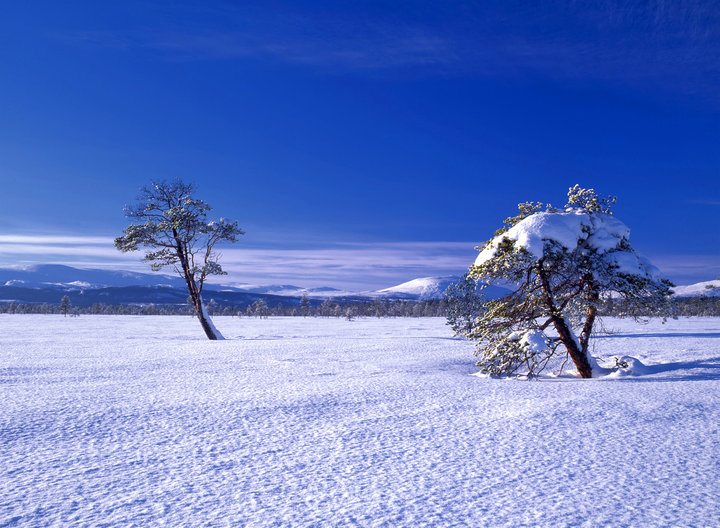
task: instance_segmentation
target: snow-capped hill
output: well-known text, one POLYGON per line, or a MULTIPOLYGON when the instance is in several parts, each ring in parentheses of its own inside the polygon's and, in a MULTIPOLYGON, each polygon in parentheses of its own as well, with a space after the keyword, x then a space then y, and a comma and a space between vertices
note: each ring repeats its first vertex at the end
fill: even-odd
POLYGON ((682 297, 714 296, 720 296, 720 279, 701 282, 694 284, 677 286, 673 288, 676 297, 682 297))
MULTIPOLYGON (((375 296, 388 297, 394 297, 417 300, 426 300, 441 299, 445 298, 445 292, 450 285, 459 281, 460 276, 441 276, 439 277, 427 277, 415 279, 396 286, 384 289, 374 292, 375 296)), ((498 299, 508 294, 510 290, 499 286, 490 285, 483 289, 482 293, 485 299, 498 299)))
POLYGON ((414 298, 420 300, 427 300, 444 298, 445 292, 449 285, 458 281, 460 277, 454 276, 442 276, 440 277, 428 277, 418 278, 392 287, 379 290, 377 293, 384 296, 405 296, 414 298))

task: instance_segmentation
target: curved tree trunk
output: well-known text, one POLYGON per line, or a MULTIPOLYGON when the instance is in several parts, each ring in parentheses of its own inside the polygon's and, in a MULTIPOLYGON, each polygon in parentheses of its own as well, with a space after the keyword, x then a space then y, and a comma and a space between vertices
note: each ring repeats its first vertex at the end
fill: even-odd
POLYGON ((198 296, 198 301, 196 307, 196 312, 201 325, 208 339, 213 340, 224 340, 224 336, 220 333, 214 325, 203 303, 202 298, 198 296))
POLYGON ((552 317, 554 326, 563 344, 566 348, 578 372, 582 378, 592 378, 592 368, 589 362, 586 350, 583 350, 578 344, 566 322, 561 316, 553 315, 552 317))
MULTIPOLYGON (((538 275, 541 280, 546 306, 548 308, 553 325, 556 330, 561 341, 565 347, 577 370, 582 378, 592 378, 592 368, 589 362, 587 354, 587 346, 581 346, 575 338, 560 310, 555 303, 552 290, 542 265, 541 261, 538 267, 538 275)), ((592 327, 592 321, 590 321, 590 327, 592 327)))
POLYGON ((207 312, 204 305, 193 275, 183 249, 183 244, 175 231, 174 234, 177 245, 175 249, 179 261, 192 303, 199 321, 208 339, 213 340, 224 340, 223 336, 214 325, 207 312))
MULTIPOLYGON (((598 304, 600 297, 596 287, 591 282, 590 285, 589 297, 588 298, 589 304, 586 315, 586 319, 580 336, 580 345, 583 352, 587 355, 589 342, 595 320, 597 316, 598 304)), ((587 278, 587 280, 591 280, 591 278, 587 278)))

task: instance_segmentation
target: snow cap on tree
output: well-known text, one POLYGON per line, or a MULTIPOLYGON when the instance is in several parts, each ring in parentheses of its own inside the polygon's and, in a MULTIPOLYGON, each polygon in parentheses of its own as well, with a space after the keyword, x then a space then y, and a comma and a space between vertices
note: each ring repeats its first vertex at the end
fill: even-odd
POLYGON ((604 259, 606 264, 614 266, 618 273, 641 276, 654 279, 659 277, 659 270, 646 259, 638 254, 629 246, 630 230, 625 224, 609 214, 600 212, 587 213, 583 210, 570 207, 564 211, 552 211, 533 213, 487 243, 476 259, 474 266, 481 266, 494 258, 500 248, 508 248, 508 241, 512 242, 512 247, 515 252, 522 252, 536 262, 546 256, 546 250, 561 250, 568 253, 579 252, 594 253, 604 259))

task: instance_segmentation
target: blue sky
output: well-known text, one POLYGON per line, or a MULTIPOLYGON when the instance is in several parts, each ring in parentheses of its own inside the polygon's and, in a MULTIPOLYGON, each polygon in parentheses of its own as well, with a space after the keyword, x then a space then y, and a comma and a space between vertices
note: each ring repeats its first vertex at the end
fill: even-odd
POLYGON ((253 2, 28 2, 4 4, 0 25, 0 176, 4 197, 0 215, 0 265, 57 262, 76 265, 144 269, 139 257, 119 254, 110 244, 126 224, 121 210, 149 180, 178 177, 198 183, 199 195, 213 205, 217 214, 237 220, 248 233, 239 244, 223 251, 230 282, 293 283, 303 286, 382 287, 420 276, 460 273, 474 260, 474 246, 488 238, 520 201, 533 200, 563 205, 567 188, 576 183, 619 197, 615 214, 631 228, 633 244, 679 284, 720 277, 720 4, 707 2, 658 2, 650 5, 621 2, 253 2))

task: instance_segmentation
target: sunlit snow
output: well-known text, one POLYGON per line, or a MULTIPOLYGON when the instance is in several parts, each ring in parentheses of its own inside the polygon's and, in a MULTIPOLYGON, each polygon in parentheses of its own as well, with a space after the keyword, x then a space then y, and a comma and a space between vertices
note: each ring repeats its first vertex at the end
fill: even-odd
POLYGON ((228 340, 211 342, 204 337, 197 321, 189 317, 0 315, 0 526, 293 526, 473 527, 494 526, 720 526, 720 318, 693 318, 639 326, 630 321, 608 320, 592 351, 606 367, 621 361, 637 361, 621 375, 589 380, 562 378, 526 381, 477 378, 471 343, 453 338, 443 319, 234 319, 219 317, 214 320, 228 340))

